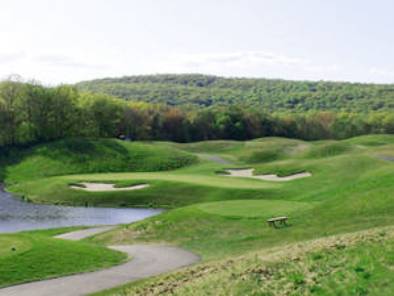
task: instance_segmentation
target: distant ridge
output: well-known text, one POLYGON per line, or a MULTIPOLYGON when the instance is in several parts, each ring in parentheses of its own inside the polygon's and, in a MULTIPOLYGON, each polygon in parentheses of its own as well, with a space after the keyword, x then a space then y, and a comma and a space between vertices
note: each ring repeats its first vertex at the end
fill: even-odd
POLYGON ((226 78, 212 75, 194 74, 158 74, 156 75, 126 76, 117 78, 106 78, 80 82, 75 85, 79 90, 100 93, 104 93, 128 100, 141 101, 164 104, 174 106, 182 106, 186 105, 200 108, 219 105, 241 105, 262 108, 272 111, 284 111, 301 112, 311 110, 349 111, 353 112, 384 111, 394 110, 394 84, 372 84, 341 82, 317 81, 295 81, 276 79, 252 78, 226 78))

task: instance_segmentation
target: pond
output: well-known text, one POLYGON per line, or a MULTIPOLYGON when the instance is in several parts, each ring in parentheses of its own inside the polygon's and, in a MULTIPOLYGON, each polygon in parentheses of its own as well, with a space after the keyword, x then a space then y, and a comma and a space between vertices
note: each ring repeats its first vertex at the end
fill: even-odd
POLYGON ((66 206, 43 205, 28 203, 15 198, 10 194, 3 191, 0 187, 0 233, 9 232, 15 232, 25 230, 41 229, 74 226, 111 225, 129 223, 140 220, 158 214, 163 210, 157 209, 115 208, 74 207, 66 206))

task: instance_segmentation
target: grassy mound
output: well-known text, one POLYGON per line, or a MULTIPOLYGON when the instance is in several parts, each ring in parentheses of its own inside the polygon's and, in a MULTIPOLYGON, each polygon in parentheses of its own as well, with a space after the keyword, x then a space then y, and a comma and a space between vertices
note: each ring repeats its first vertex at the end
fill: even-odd
MULTIPOLYGON (((10 185, 9 189, 39 202, 75 204, 137 206, 164 206, 172 209, 157 216, 97 235, 89 240, 104 244, 126 244, 138 242, 165 242, 184 247, 202 256, 205 266, 212 267, 215 261, 244 256, 250 258, 239 262, 244 271, 257 268, 254 264, 254 254, 272 248, 278 248, 303 241, 394 224, 394 162, 383 160, 377 156, 392 154, 394 136, 377 136, 374 140, 376 144, 363 145, 359 143, 371 143, 371 138, 340 141, 324 141, 307 143, 300 141, 273 138, 244 142, 217 141, 204 143, 186 144, 155 143, 151 144, 155 152, 166 149, 195 160, 195 154, 208 156, 197 164, 183 167, 173 171, 139 172, 124 172, 88 173, 48 176, 28 179, 10 185), (287 175, 302 171, 312 172, 312 177, 286 182, 272 182, 246 178, 220 176, 214 173, 230 166, 215 160, 215 155, 235 162, 234 167, 253 167, 257 173, 272 173, 280 175, 287 175), (148 189, 126 192, 87 192, 69 189, 68 184, 80 182, 109 182, 121 186, 139 183, 150 184, 148 189), (266 218, 278 215, 289 215, 289 227, 275 229, 266 225, 266 218), (277 151, 277 157, 254 157, 265 151, 277 151)), ((212 288, 213 294, 226 287, 230 273, 220 267, 217 273, 227 281, 221 281, 214 287, 210 278, 203 277, 202 281, 193 286, 181 287, 179 294, 201 295, 212 288)), ((306 277, 295 273, 298 267, 286 267, 282 274, 290 283, 274 278, 268 278, 274 287, 295 283, 302 288, 306 277)), ((241 295, 247 290, 261 292, 252 280, 247 279, 244 286, 238 281, 231 287, 241 295)), ((17 171, 22 162, 8 169, 9 176, 29 176, 25 170, 17 171)), ((343 283, 343 294, 347 295, 354 288, 343 283)), ((118 144, 146 147, 146 143, 122 143, 118 144)), ((300 296, 315 288, 307 285, 307 291, 300 287, 300 296)), ((316 269, 322 268, 331 260, 337 263, 335 255, 316 269)), ((321 286, 325 292, 329 284, 322 279, 321 286)), ((149 159, 149 165, 156 163, 156 156, 149 159)), ((137 170, 148 168, 141 163, 137 170)), ((257 284, 263 280, 256 277, 257 284)))
MULTIPOLYGON (((260 171, 266 173, 281 173, 280 169, 289 167, 290 171, 304 169, 312 173, 313 177, 280 183, 242 178, 232 178, 214 175, 215 170, 223 166, 216 164, 206 164, 182 169, 173 174, 158 173, 149 177, 155 179, 177 178, 178 182, 192 184, 196 187, 204 182, 212 190, 201 190, 182 192, 171 191, 173 199, 189 202, 190 206, 173 210, 161 215, 128 226, 120 231, 114 231, 96 238, 99 242, 112 243, 119 242, 119 238, 124 243, 132 243, 136 241, 166 241, 183 246, 201 255, 206 259, 231 256, 258 249, 333 234, 357 230, 394 223, 394 196, 394 169, 392 162, 384 161, 374 157, 376 146, 361 150, 351 146, 349 150, 333 156, 306 158, 301 154, 296 155, 291 159, 253 165, 260 171), (277 231, 266 226, 265 212, 271 215, 281 215, 284 211, 289 216, 291 226, 277 231), (224 202, 199 205, 195 202, 222 201, 224 202)), ((322 143, 312 143, 310 149, 319 149, 322 143)), ((147 191, 145 197, 155 201, 154 195, 149 195, 147 191)), ((120 174, 118 177, 131 178, 131 175, 120 174)), ((97 175, 92 179, 106 177, 97 175)))
POLYGON ((195 163, 198 159, 190 154, 186 153, 168 145, 164 145, 160 143, 140 143, 127 142, 111 139, 92 140, 80 139, 70 139, 37 146, 27 151, 18 152, 14 153, 15 164, 8 166, 5 174, 6 183, 16 182, 41 178, 43 177, 65 175, 81 173, 116 172, 135 171, 161 171, 175 169, 195 163))
POLYGON ((312 208, 314 203, 276 200, 237 200, 235 201, 230 201, 207 203, 200 204, 196 207, 204 212, 211 214, 227 217, 241 218, 268 218, 276 216, 285 216, 293 213, 312 208))
POLYGON ((301 164, 299 161, 290 159, 291 160, 286 160, 260 165, 262 164, 255 165, 254 175, 274 174, 280 177, 284 177, 304 172, 311 172, 314 168, 305 161, 301 164))
POLYGON ((270 162, 282 159, 293 155, 298 152, 297 149, 302 145, 307 145, 302 141, 280 138, 264 138, 246 142, 243 151, 239 151, 238 155, 241 160, 247 163, 253 163, 251 164, 270 162))
POLYGON ((222 156, 226 159, 233 160, 242 163, 256 164, 257 163, 270 162, 286 158, 300 154, 308 147, 308 143, 298 140, 270 137, 243 142, 237 141, 226 141, 222 140, 218 141, 209 141, 186 144, 181 144, 177 146, 178 148, 189 152, 198 153, 210 154, 222 156))
POLYGON ((350 151, 353 147, 351 145, 347 143, 342 141, 343 142, 322 141, 324 142, 318 143, 310 149, 309 153, 307 153, 307 157, 312 158, 316 158, 331 157, 340 155, 350 151))
POLYGON ((75 242, 51 238, 50 235, 54 234, 54 230, 46 231, 29 232, 14 234, 0 234, 0 287, 36 280, 40 280, 74 273, 91 271, 111 266, 120 263, 126 259, 126 255, 97 245, 84 242, 75 242))
POLYGON ((239 257, 201 265, 190 268, 184 271, 158 277, 100 293, 96 295, 190 295, 194 296, 211 295, 302 295, 391 295, 394 288, 394 276, 392 272, 394 249, 394 242, 392 228, 388 234, 386 230, 376 230, 371 233, 365 232, 358 234, 333 237, 287 246, 283 248, 263 250, 259 252, 239 257))
POLYGON ((355 145, 360 145, 373 147, 376 146, 381 146, 389 144, 394 144, 394 138, 392 135, 388 135, 382 134, 384 135, 365 135, 357 137, 356 137, 346 140, 346 142, 355 145))
POLYGON ((73 205, 137 207, 152 207, 173 208, 197 203, 230 199, 243 199, 252 196, 256 198, 261 198, 265 189, 277 186, 276 184, 269 184, 248 180, 238 179, 228 183, 228 178, 214 175, 210 176, 196 174, 188 175, 183 170, 171 172, 141 173, 115 173, 75 175, 43 178, 31 181, 22 182, 8 186, 8 190, 33 202, 42 203, 73 205), (116 186, 125 187, 135 184, 149 184, 149 187, 142 190, 130 191, 119 191, 89 192, 71 189, 69 185, 81 182, 112 183, 116 186))
POLYGON ((205 153, 216 153, 218 154, 228 152, 235 151, 243 147, 244 146, 244 142, 237 141, 215 140, 217 141, 213 140, 211 141, 207 141, 192 143, 182 144, 178 144, 177 148, 178 147, 181 149, 189 152, 200 153, 204 152, 205 153))

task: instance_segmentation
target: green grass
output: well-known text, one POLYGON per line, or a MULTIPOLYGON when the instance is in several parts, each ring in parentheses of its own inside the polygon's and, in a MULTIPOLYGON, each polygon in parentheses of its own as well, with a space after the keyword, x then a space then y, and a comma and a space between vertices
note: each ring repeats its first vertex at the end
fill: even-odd
POLYGON ((280 185, 251 179, 229 179, 229 177, 216 175, 217 164, 206 163, 188 167, 183 169, 167 172, 137 173, 114 173, 58 176, 22 182, 8 186, 8 190, 35 202, 44 203, 79 205, 111 206, 151 206, 172 208, 199 202, 215 201, 229 199, 244 199, 252 196, 261 197, 265 190, 276 188, 280 185), (144 183, 149 184, 149 188, 134 191, 100 192, 93 193, 72 189, 68 185, 80 182, 98 182, 113 183, 117 186, 125 186, 144 183))
POLYGON ((376 295, 392 295, 394 290, 394 275, 392 271, 394 263, 394 240, 392 234, 386 239, 386 231, 374 231, 373 234, 363 234, 359 236, 351 236, 337 237, 326 241, 322 240, 295 247, 288 247, 283 249, 262 251, 241 257, 223 260, 190 268, 184 271, 137 282, 96 294, 97 295, 189 295, 193 296, 212 295, 265 295, 269 296, 280 295, 376 295))
POLYGON ((323 141, 322 143, 318 143, 314 146, 312 148, 306 156, 310 158, 331 157, 343 154, 350 151, 352 148, 352 146, 344 141, 340 142, 329 142, 323 141))
POLYGON ((109 206, 132 206, 159 207, 172 208, 200 202, 216 201, 226 199, 244 199, 249 197, 259 198, 264 194, 264 190, 277 186, 276 184, 265 184, 257 182, 254 180, 238 180, 234 182, 229 182, 228 177, 217 177, 207 178, 200 176, 182 177, 177 175, 167 174, 161 174, 157 176, 148 174, 144 175, 138 174, 107 174, 104 176, 89 175, 66 177, 57 177, 22 183, 7 187, 10 191, 23 196, 27 200, 39 203, 46 203, 70 205, 109 206), (83 181, 94 182, 110 182, 122 186, 145 183, 151 186, 142 190, 128 191, 100 192, 91 193, 80 190, 70 189, 69 184, 83 181), (216 188, 212 183, 218 180, 216 188))
POLYGON ((86 272, 108 267, 122 262, 126 260, 126 255, 117 251, 111 250, 99 245, 85 242, 68 241, 59 239, 55 239, 50 236, 71 230, 71 228, 61 229, 34 231, 25 232, 13 234, 0 234, 0 287, 32 281, 39 280, 82 272, 86 272))
POLYGON ((255 168, 254 175, 275 174, 281 177, 292 175, 299 173, 308 171, 313 169, 311 165, 307 165, 312 162, 307 161, 301 162, 298 160, 289 159, 287 160, 283 160, 261 165, 262 164, 255 165, 254 168, 255 168))
MULTIPOLYGON (((380 155, 394 155, 394 136, 376 135, 341 141, 304 142, 296 140, 270 138, 245 142, 227 141, 216 141, 187 144, 161 143, 133 143, 133 145, 151 145, 152 149, 165 149, 179 153, 192 161, 169 171, 153 170, 149 172, 137 169, 131 172, 113 171, 102 173, 95 171, 75 171, 71 174, 64 170, 65 175, 53 174, 31 178, 24 172, 33 171, 34 166, 21 163, 12 165, 7 170, 8 189, 34 202, 77 205, 166 207, 170 210, 159 215, 96 236, 88 240, 100 244, 126 244, 140 242, 164 242, 180 246, 199 254, 208 266, 214 262, 307 240, 394 224, 394 162, 382 160, 380 155), (286 182, 272 182, 246 178, 232 178, 215 174, 229 167, 254 167, 256 174, 276 174, 283 176, 305 171, 311 172, 312 177, 286 182), (87 192, 69 189, 70 184, 80 182, 110 182, 120 186, 147 182, 151 187, 142 190, 111 192, 87 192), (288 215, 290 226, 277 229, 266 226, 267 217, 288 215), (218 163, 206 156, 218 156, 235 163, 231 165, 218 163), (195 155, 205 155, 198 163, 195 155), (20 169, 23 165, 29 169, 20 169)), ((88 166, 89 161, 83 165, 88 166)))
POLYGON ((189 152, 200 153, 205 153, 217 155, 229 160, 239 163, 253 163, 251 164, 266 162, 270 162, 281 159, 290 157, 302 152, 308 147, 308 144, 302 141, 290 139, 271 137, 261 139, 257 139, 252 141, 243 142, 235 141, 209 141, 177 145, 178 148, 189 152))
POLYGON ((16 255, 18 253, 22 253, 31 248, 31 244, 30 242, 26 240, 21 238, 19 239, 15 239, 14 237, 10 236, 2 235, 4 236, 0 236, 0 258, 4 258, 12 255, 16 255))
MULTIPOLYGON (((189 205, 125 227, 121 230, 97 236, 96 241, 104 243, 124 242, 131 243, 138 241, 167 241, 184 247, 201 255, 207 260, 240 254, 250 251, 333 234, 341 233, 394 223, 394 195, 394 167, 392 163, 383 161, 375 157, 376 147, 365 149, 349 148, 346 152, 334 153, 330 156, 312 158, 309 152, 329 144, 320 142, 308 144, 306 148, 289 159, 253 165, 259 172, 285 174, 282 169, 288 167, 289 171, 308 171, 312 173, 312 177, 286 182, 265 182, 258 180, 214 176, 214 169, 224 168, 222 165, 202 164, 183 169, 164 175, 160 173, 152 174, 150 178, 159 179, 178 178, 178 182, 192 186, 190 191, 170 190, 173 200, 186 202, 178 205, 189 205), (278 230, 267 227, 265 220, 270 215, 289 215, 291 226, 278 230), (200 187, 202 180, 207 184, 211 190, 205 190, 200 187), (227 201, 222 203, 195 204, 208 201, 227 201), (285 213, 286 209, 283 204, 295 209, 285 213), (296 202, 306 205, 298 208, 296 202), (250 213, 253 219, 242 213, 250 213), (120 240, 118 232, 123 232, 120 240), (262 206, 256 206, 260 201, 262 206)), ((151 195, 146 191, 146 199, 154 203, 161 195, 151 195)), ((128 193, 129 201, 143 193, 128 193)), ((105 180, 106 176, 95 175, 88 178, 105 180)), ((117 179, 130 178, 134 175, 120 174, 117 179)), ((384 149, 389 144, 378 148, 384 149)))
POLYGON ((379 146, 383 146, 389 144, 394 144, 394 137, 391 135, 365 135, 363 136, 356 137, 343 141, 354 145, 372 146, 373 147, 379 146))
POLYGON ((6 169, 2 174, 7 184, 13 184, 28 180, 38 179, 43 177, 65 175, 81 173, 115 172, 132 171, 161 171, 174 169, 189 165, 197 162, 197 157, 179 150, 171 146, 158 143, 127 142, 118 140, 110 139, 86 140, 88 139, 70 139, 46 144, 40 145, 27 150, 19 151, 11 151, 6 157, 2 157, 2 163, 8 157, 8 161, 13 160, 13 164, 8 165, 6 169))
POLYGON ((266 218, 289 215, 295 212, 299 212, 313 207, 314 203, 301 202, 274 200, 237 200, 233 201, 227 201, 198 204, 197 208, 206 213, 225 217, 242 218, 266 218))

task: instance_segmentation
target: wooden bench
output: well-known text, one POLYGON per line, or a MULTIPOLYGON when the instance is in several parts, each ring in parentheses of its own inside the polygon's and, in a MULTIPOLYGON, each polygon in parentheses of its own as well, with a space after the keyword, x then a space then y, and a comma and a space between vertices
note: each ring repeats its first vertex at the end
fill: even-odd
POLYGON ((286 222, 287 224, 288 217, 284 216, 280 217, 277 217, 271 218, 267 220, 268 225, 276 228, 277 227, 276 222, 277 222, 281 225, 287 225, 286 222))

